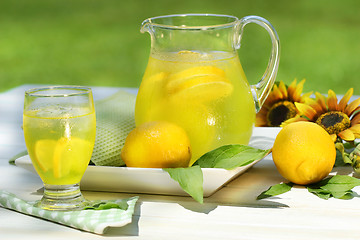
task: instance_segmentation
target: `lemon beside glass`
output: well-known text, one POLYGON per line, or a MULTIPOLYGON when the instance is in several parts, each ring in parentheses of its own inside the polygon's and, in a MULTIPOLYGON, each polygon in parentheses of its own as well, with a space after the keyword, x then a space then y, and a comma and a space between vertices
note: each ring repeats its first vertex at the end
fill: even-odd
POLYGON ((50 210, 73 210, 82 208, 87 204, 80 191, 79 183, 89 163, 92 153, 95 141, 96 126, 95 109, 91 89, 86 87, 74 86, 55 86, 42 88, 32 89, 25 92, 25 97, 23 119, 23 127, 26 146, 34 167, 42 180, 44 184, 44 195, 37 205, 42 208, 50 210))

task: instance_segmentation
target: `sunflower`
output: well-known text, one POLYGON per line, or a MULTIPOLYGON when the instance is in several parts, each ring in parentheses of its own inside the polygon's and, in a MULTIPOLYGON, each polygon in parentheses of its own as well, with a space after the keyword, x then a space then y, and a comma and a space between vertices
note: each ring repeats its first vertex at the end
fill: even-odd
POLYGON ((260 111, 257 113, 255 125, 258 127, 276 127, 280 126, 282 122, 296 116, 298 112, 294 103, 298 102, 303 103, 312 94, 310 93, 301 95, 305 81, 305 78, 297 84, 297 80, 295 79, 288 88, 283 81, 275 84, 272 90, 266 100, 260 111))
POLYGON ((360 137, 360 98, 357 99, 350 103, 348 103, 353 93, 353 88, 350 88, 339 102, 334 91, 330 89, 327 97, 319 93, 315 93, 316 98, 314 99, 308 98, 305 103, 294 103, 299 113, 299 114, 293 118, 288 120, 281 125, 283 126, 292 122, 303 121, 309 121, 314 122, 321 126, 330 134, 334 141, 335 141, 339 138, 348 142, 351 142, 360 137))

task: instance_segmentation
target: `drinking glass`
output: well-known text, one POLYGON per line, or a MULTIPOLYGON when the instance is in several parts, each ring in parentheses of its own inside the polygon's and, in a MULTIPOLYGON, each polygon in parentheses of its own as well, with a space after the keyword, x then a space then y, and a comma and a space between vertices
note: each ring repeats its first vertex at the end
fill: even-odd
POLYGON ((44 193, 42 198, 36 205, 41 208, 49 210, 74 210, 83 208, 87 203, 80 191, 80 181, 89 163, 95 142, 96 124, 95 111, 91 89, 86 87, 78 86, 54 86, 31 89, 25 92, 23 119, 23 123, 24 135, 27 149, 33 165, 44 184, 44 193))

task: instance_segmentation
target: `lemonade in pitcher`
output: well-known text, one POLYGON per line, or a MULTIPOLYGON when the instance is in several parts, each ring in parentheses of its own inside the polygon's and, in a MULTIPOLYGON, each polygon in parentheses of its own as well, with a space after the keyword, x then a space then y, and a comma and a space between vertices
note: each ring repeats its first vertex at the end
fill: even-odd
POLYGON ((137 95, 135 111, 135 120, 137 125, 151 121, 161 120, 175 123, 183 128, 189 136, 192 153, 191 165, 206 152, 227 144, 248 144, 254 124, 256 111, 260 109, 272 87, 274 83, 277 72, 279 60, 279 41, 276 31, 267 20, 257 16, 247 16, 240 19, 235 16, 211 14, 175 14, 149 18, 143 21, 141 31, 149 33, 151 37, 151 49, 147 67, 137 95), (270 36, 272 44, 271 55, 264 75, 256 85, 249 85, 238 58, 238 51, 244 28, 249 23, 255 23, 266 29, 270 36))
POLYGON ((191 164, 203 154, 219 146, 232 143, 247 144, 250 138, 255 118, 255 109, 251 92, 244 73, 237 57, 224 52, 203 53, 191 51, 181 51, 179 52, 151 56, 141 85, 136 103, 135 118, 137 125, 148 121, 161 120, 173 122, 184 128, 190 139, 192 150, 192 159, 191 164), (243 109, 237 112, 236 109, 243 109))
POLYGON ((45 184, 60 185, 66 185, 79 183, 88 165, 92 152, 94 144, 96 126, 95 111, 88 113, 88 109, 69 107, 57 107, 47 107, 25 111, 23 115, 23 123, 25 140, 29 155, 37 172, 45 184))

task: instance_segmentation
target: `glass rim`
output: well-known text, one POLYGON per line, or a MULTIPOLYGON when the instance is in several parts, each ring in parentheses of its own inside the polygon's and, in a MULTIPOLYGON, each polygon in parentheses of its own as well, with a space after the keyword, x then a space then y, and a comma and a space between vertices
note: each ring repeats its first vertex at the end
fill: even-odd
POLYGON ((218 14, 196 13, 190 13, 188 14, 177 14, 165 15, 148 18, 147 19, 143 21, 142 25, 149 24, 153 26, 164 28, 173 29, 180 29, 187 30, 185 29, 198 30, 202 30, 210 28, 216 28, 223 27, 232 26, 240 19, 235 16, 223 14, 218 14), (225 23, 214 24, 210 25, 199 25, 195 26, 177 25, 163 24, 154 22, 154 20, 161 19, 179 17, 189 17, 187 16, 195 17, 193 16, 202 17, 213 17, 224 18, 233 19, 233 21, 225 23))
POLYGON ((38 97, 68 97, 80 95, 88 94, 92 93, 92 89, 90 87, 74 85, 58 85, 54 86, 49 86, 32 88, 25 91, 25 95, 27 96, 38 97), (70 90, 74 90, 74 92, 66 93, 40 93, 44 91, 58 90, 56 89, 70 90))

